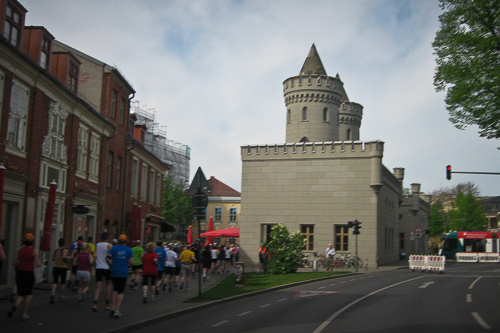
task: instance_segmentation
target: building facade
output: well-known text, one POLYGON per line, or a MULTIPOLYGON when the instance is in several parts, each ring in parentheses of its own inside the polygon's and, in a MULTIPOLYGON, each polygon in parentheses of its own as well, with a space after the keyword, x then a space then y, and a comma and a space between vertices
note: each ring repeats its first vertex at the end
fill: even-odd
MULTIPOLYGON (((356 252, 355 239, 347 223, 356 219, 362 223, 361 233, 358 237, 358 256, 372 264, 383 264, 399 260, 399 246, 398 239, 400 232, 399 206, 402 201, 402 169, 390 171, 383 165, 384 142, 378 140, 359 142, 359 131, 363 110, 362 105, 349 101, 339 76, 328 77, 316 49, 313 45, 299 74, 284 81, 283 85, 286 110, 287 144, 247 145, 241 147, 242 168, 241 226, 240 230, 241 259, 252 265, 258 264, 258 247, 267 241, 272 226, 281 223, 287 226, 291 232, 301 231, 307 239, 305 252, 322 254, 331 242, 338 252, 352 253, 356 252)), ((427 229, 427 225, 422 222, 422 227, 427 229)))

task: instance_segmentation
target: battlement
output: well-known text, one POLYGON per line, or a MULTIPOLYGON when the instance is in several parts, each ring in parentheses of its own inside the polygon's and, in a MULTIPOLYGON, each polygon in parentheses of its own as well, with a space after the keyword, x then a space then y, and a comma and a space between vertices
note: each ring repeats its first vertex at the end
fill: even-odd
POLYGON ((350 113, 357 115, 362 118, 363 112, 363 106, 360 104, 353 102, 348 101, 344 101, 340 104, 339 111, 341 114, 350 113))
POLYGON ((383 155, 384 142, 380 140, 374 140, 370 141, 339 141, 317 142, 303 142, 275 144, 251 145, 241 146, 241 152, 242 160, 290 159, 325 158, 340 158, 371 157, 376 156, 381 158, 383 155))

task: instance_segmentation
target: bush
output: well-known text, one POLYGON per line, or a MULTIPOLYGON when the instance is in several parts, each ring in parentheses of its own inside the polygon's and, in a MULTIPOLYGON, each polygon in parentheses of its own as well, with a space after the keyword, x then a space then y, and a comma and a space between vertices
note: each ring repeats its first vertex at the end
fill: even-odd
POLYGON ((265 245, 270 255, 269 263, 267 267, 270 273, 275 274, 280 274, 295 273, 297 270, 301 261, 304 256, 302 250, 305 245, 305 237, 298 231, 291 235, 287 227, 281 223, 272 228, 269 236, 271 240, 265 245))

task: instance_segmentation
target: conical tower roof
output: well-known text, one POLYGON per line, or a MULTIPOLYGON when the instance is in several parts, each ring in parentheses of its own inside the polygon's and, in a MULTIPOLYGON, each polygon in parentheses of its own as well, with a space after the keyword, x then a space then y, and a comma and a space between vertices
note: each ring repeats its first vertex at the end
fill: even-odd
POLYGON ((316 49, 314 42, 305 61, 303 65, 299 75, 307 75, 314 74, 323 75, 327 75, 318 53, 316 49))

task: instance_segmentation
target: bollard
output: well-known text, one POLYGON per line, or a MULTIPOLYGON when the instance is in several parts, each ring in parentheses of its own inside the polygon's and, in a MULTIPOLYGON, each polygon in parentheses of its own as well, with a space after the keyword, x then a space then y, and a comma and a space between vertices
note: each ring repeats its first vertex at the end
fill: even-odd
POLYGON ((317 272, 318 270, 317 261, 315 258, 312 262, 312 268, 313 272, 317 272))
POLYGON ((368 271, 368 259, 366 259, 365 262, 366 271, 368 271))
POLYGON ((238 287, 243 287, 244 285, 244 263, 242 262, 236 262, 234 266, 235 270, 235 285, 238 287))

